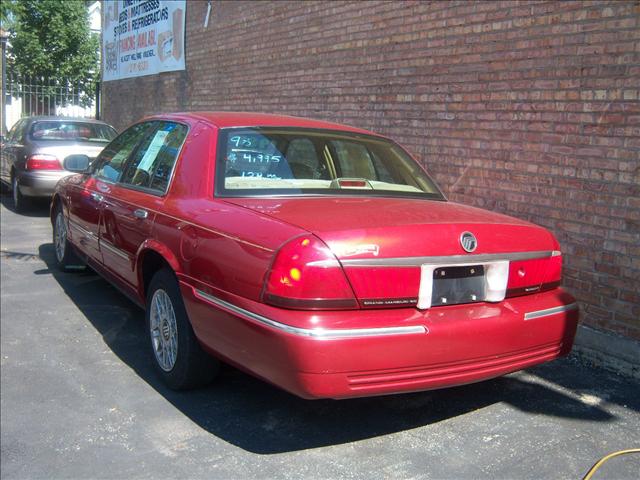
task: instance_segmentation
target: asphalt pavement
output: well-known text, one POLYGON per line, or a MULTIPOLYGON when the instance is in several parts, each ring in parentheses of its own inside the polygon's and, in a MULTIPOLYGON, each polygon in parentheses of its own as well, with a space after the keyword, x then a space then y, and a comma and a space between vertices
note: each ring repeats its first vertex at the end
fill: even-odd
MULTIPOLYGON (((23 215, 14 214, 10 195, 2 195, 0 208, 1 330, 1 477, 6 479, 49 478, 123 478, 294 479, 315 478, 510 479, 580 479, 600 457, 618 450, 640 446, 640 382, 577 362, 570 357, 498 379, 440 391, 340 401, 305 401, 229 367, 224 367, 218 380, 208 388, 179 394, 164 387, 153 370, 146 343, 143 312, 92 271, 60 273, 55 268, 47 203, 37 204, 23 215)), ((640 455, 626 455, 609 460, 593 479, 639 479, 640 455)))

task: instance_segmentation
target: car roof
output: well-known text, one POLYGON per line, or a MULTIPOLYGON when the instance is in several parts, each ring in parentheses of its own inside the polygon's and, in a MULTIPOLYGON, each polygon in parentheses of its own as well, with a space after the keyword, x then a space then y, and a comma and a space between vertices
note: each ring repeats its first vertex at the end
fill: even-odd
POLYGON ((112 126, 107 123, 103 121, 90 118, 77 117, 57 116, 32 116, 30 117, 26 117, 26 120, 31 123, 38 121, 57 121, 78 122, 98 124, 112 126))
POLYGON ((350 126, 337 123, 285 115, 247 112, 220 112, 213 111, 209 112, 188 112, 176 113, 165 115, 154 115, 146 119, 160 118, 191 119, 205 121, 219 128, 242 127, 290 127, 322 129, 345 131, 369 135, 382 136, 373 132, 350 126))

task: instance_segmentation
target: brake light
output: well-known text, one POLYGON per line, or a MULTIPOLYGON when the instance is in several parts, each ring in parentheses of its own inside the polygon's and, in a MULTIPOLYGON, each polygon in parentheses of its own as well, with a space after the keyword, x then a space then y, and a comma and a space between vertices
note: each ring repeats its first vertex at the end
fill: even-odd
POLYGON ((507 297, 529 294, 551 289, 560 286, 562 265, 562 257, 560 252, 554 251, 551 257, 544 258, 510 262, 509 269, 509 278, 507 288, 507 297))
POLYGON ((35 154, 27 158, 26 165, 26 170, 62 170, 62 168, 59 160, 56 156, 47 154, 35 154))
POLYGON ((549 284, 554 283, 556 287, 560 284, 562 275, 562 255, 558 250, 553 256, 547 259, 547 265, 545 277, 544 276, 543 284, 549 284))
POLYGON ((339 179, 338 182, 341 188, 342 187, 367 187, 367 182, 364 180, 351 180, 339 179))
POLYGON ((304 235, 288 242, 278 251, 266 279, 263 292, 263 300, 272 305, 286 308, 318 310, 339 309, 352 309, 357 308, 357 302, 340 264, 337 259, 329 249, 322 241, 311 235, 304 235))

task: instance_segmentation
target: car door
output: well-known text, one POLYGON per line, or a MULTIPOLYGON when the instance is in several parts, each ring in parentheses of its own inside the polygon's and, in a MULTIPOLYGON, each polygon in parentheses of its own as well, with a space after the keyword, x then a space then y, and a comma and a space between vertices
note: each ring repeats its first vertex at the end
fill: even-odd
POLYGON ((91 259, 100 264, 104 263, 99 241, 99 229, 104 199, 111 194, 113 187, 120 177, 126 161, 144 136, 145 131, 151 126, 147 123, 137 124, 128 129, 106 146, 95 162, 93 174, 73 177, 68 182, 69 228, 72 241, 91 259))
POLYGON ((188 131, 186 126, 178 123, 166 121, 157 121, 130 157, 120 178, 103 201, 103 214, 100 231, 100 239, 104 265, 115 275, 129 287, 135 288, 137 284, 135 261, 140 246, 146 239, 150 239, 156 212, 161 210, 177 158, 188 131))
POLYGON ((8 149, 11 148, 12 142, 13 137, 20 121, 11 128, 11 130, 3 137, 0 152, 0 178, 5 182, 9 183, 9 173, 7 165, 8 161, 8 149))

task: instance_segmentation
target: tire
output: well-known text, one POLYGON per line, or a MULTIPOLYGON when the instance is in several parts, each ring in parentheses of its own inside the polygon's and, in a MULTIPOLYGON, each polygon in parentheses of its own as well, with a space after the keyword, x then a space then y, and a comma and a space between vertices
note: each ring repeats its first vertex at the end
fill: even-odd
POLYGON ((149 336, 152 358, 158 372, 166 384, 173 390, 187 390, 208 384, 214 379, 219 370, 219 362, 204 352, 196 338, 187 315, 177 281, 173 272, 167 269, 162 269, 156 273, 152 279, 147 293, 146 306, 146 323, 149 336))
POLYGON ((20 191, 18 178, 14 175, 12 178, 12 194, 14 205, 14 212, 23 212, 27 207, 29 202, 27 198, 20 191))
POLYGON ((77 267, 82 265, 82 263, 77 256, 67 238, 67 230, 66 223, 62 209, 58 205, 54 219, 52 240, 53 240, 56 262, 56 263, 60 271, 67 271, 71 267, 77 267))

